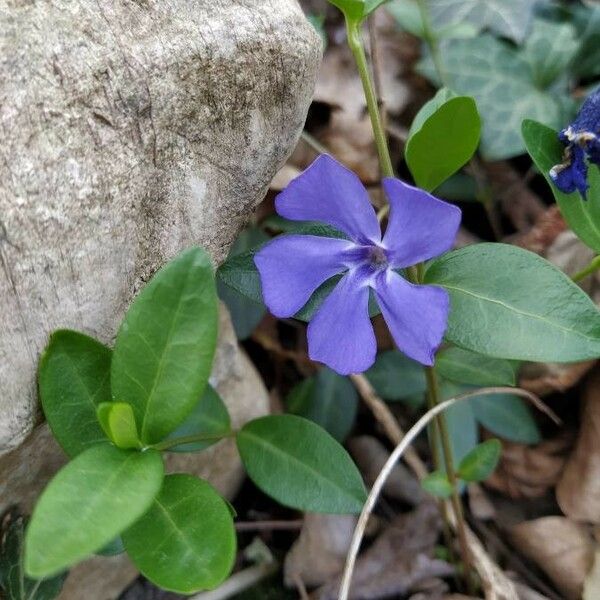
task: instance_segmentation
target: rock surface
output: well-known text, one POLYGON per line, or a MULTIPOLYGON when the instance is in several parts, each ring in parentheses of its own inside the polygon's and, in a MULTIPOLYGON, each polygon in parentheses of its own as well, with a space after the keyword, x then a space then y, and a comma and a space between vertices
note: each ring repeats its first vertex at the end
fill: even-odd
MULTIPOLYGON (((240 227, 295 144, 301 130, 312 94, 322 43, 293 0, 117 0, 108 3, 95 0, 0 0, 0 323, 0 455, 21 445, 39 419, 34 370, 50 331, 60 327, 76 328, 110 344, 130 299, 157 268, 187 245, 202 244, 217 262, 222 259, 240 227)), ((253 398, 239 398, 251 405, 253 398)))

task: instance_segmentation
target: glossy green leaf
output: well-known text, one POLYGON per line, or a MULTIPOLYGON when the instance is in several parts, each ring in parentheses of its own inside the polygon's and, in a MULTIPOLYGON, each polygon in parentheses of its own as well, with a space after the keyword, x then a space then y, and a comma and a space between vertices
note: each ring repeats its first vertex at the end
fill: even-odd
POLYGON ((474 100, 465 96, 451 97, 435 110, 409 138, 406 146, 405 157, 416 184, 427 191, 432 191, 468 162, 476 151, 480 139, 481 123, 474 100))
POLYGON ((541 440, 541 434, 529 407, 525 401, 517 396, 506 394, 474 397, 470 401, 477 421, 492 433, 512 442, 528 444, 538 444, 541 440))
POLYGON ((459 465, 457 475, 465 481, 482 481, 488 478, 495 469, 501 456, 502 446, 498 439, 490 439, 480 444, 463 458, 459 465))
MULTIPOLYGON (((223 434, 231 431, 231 423, 228 410, 220 396, 209 383, 206 388, 202 397, 186 420, 167 439, 174 439, 197 434, 223 434)), ((220 441, 216 439, 183 444, 168 449, 173 452, 194 452, 203 450, 220 441)))
MULTIPOLYGON (((564 99, 568 95, 564 83, 551 90, 540 89, 535 81, 531 67, 521 52, 506 43, 486 33, 471 39, 445 41, 443 45, 442 54, 448 85, 457 93, 474 98, 483 124, 481 139, 481 152, 487 160, 505 159, 524 153, 524 143, 519 133, 522 120, 529 118, 535 119, 556 128, 567 122, 570 115, 566 113, 564 99)), ((418 70, 432 80, 437 80, 432 60, 428 58, 420 63, 418 70)))
POLYGON ((429 11, 436 31, 449 25, 468 22, 476 26, 481 30, 489 29, 516 42, 522 42, 528 31, 531 22, 536 0, 426 0, 429 11))
MULTIPOLYGON (((266 313, 266 308, 263 303, 252 300, 238 291, 218 280, 217 285, 219 297, 228 307, 236 334, 239 340, 248 338, 266 313)), ((228 257, 233 257, 248 251, 265 243, 270 238, 260 228, 251 227, 241 232, 231 248, 228 257)))
POLYGON ((216 587, 227 578, 233 566, 236 552, 236 537, 232 517, 227 504, 207 482, 187 474, 166 475, 160 492, 153 502, 149 511, 122 535, 128 555, 145 577, 163 589, 183 594, 188 594, 216 587))
POLYGON ((375 363, 365 374, 379 396, 388 401, 402 401, 423 394, 427 387, 425 375, 422 365, 410 359, 395 349, 379 354, 375 363))
POLYGON ((489 357, 457 347, 450 347, 438 352, 436 364, 438 373, 443 377, 455 382, 480 386, 516 386, 516 376, 514 364, 507 360, 489 357))
POLYGON ((26 521, 24 517, 18 515, 14 509, 4 516, 3 528, 0 532, 0 587, 1 597, 5 600, 52 600, 58 596, 62 588, 67 573, 62 573, 45 580, 35 580, 26 576, 23 563, 24 543, 26 521))
POLYGON ((52 334, 50 341, 41 358, 39 369, 39 388, 43 410, 53 434, 61 446, 70 457, 74 457, 87 448, 108 441, 96 417, 96 408, 99 403, 111 400, 110 378, 111 350, 93 339, 76 331, 58 330, 52 334))
POLYGON ((532 252, 510 245, 486 243, 470 246, 448 253, 432 263, 425 275, 425 282, 440 285, 448 290, 452 302, 446 337, 458 346, 493 357, 544 362, 566 362, 590 359, 600 357, 600 312, 589 297, 563 273, 547 261, 532 252))
POLYGON ((449 498, 452 494, 452 486, 444 472, 438 471, 433 471, 421 480, 421 485, 424 490, 435 497, 440 498, 449 498))
POLYGON ((323 429, 308 420, 293 415, 273 415, 251 421, 242 428, 237 437, 238 450, 250 478, 264 492, 282 504, 305 511, 329 513, 359 513, 366 498, 366 491, 360 474, 345 449, 323 429))
POLYGON ((355 388, 348 378, 339 375, 328 368, 322 368, 316 376, 304 380, 293 388, 286 399, 286 405, 289 412, 313 421, 325 429, 340 442, 344 440, 350 432, 355 422, 358 406, 358 395, 355 388))
POLYGON ((436 94, 422 106, 414 118, 411 124, 408 135, 409 139, 422 129, 426 122, 431 117, 447 102, 451 99, 458 97, 456 93, 445 87, 443 87, 438 90, 436 94))
POLYGON ((129 309, 118 333, 114 350, 111 373, 113 397, 133 405, 140 438, 145 444, 157 443, 180 425, 193 409, 204 390, 211 370, 217 335, 217 297, 212 265, 209 256, 200 248, 193 248, 184 252, 159 271, 137 297, 129 309))
POLYGON ((540 19, 534 19, 532 30, 528 36, 525 45, 524 54, 532 69, 534 80, 540 88, 546 88, 562 75, 578 51, 580 44, 576 37, 576 32, 574 26, 568 23, 555 23, 540 19))
POLYGON ((597 252, 600 252, 600 171, 595 165, 590 165, 588 173, 588 182, 590 186, 587 194, 588 200, 584 201, 578 191, 568 194, 561 192, 554 184, 549 175, 550 169, 555 165, 562 163, 564 148, 557 138, 557 132, 543 124, 530 120, 525 120, 522 125, 522 132, 528 152, 536 165, 549 184, 562 214, 569 226, 584 243, 597 252))
POLYGON ((141 448, 141 444, 138 437, 134 414, 131 405, 121 402, 103 402, 98 405, 97 412, 98 421, 106 434, 117 447, 124 449, 141 448))
POLYGON ((152 449, 142 452, 122 450, 110 445, 99 445, 86 450, 65 466, 51 481, 42 494, 34 510, 26 535, 25 569, 28 575, 37 579, 52 576, 103 548, 145 512, 160 489, 163 477, 163 466, 160 454, 152 449))

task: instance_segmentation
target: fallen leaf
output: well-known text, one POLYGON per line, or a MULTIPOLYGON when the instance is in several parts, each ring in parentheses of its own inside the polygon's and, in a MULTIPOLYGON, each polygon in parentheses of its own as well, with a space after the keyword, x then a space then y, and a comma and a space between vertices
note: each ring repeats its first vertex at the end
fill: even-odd
POLYGON ((512 527, 510 533, 513 544, 519 552, 536 563, 549 577, 568 600, 577 600, 581 595, 585 578, 591 567, 594 555, 594 545, 587 528, 565 517, 551 516, 524 522, 512 527))
MULTIPOLYGON (((439 535, 441 524, 439 512, 435 503, 424 500, 413 512, 400 515, 393 520, 370 548, 361 554, 356 564, 349 599, 354 600, 369 600, 406 595, 428 580, 451 575, 454 569, 444 561, 433 558, 434 546, 439 535)), ((339 577, 312 593, 315 600, 336 600, 340 584, 339 577)))
POLYGON ((566 466, 558 483, 556 491, 558 503, 565 514, 574 520, 600 523, 600 370, 596 370, 588 380, 582 397, 583 409, 580 428, 575 448, 569 457, 566 466))
POLYGON ((351 515, 309 514, 305 515, 304 522, 300 535, 286 556, 284 564, 284 576, 285 584, 289 587, 295 587, 298 578, 308 587, 320 586, 342 571, 357 520, 357 516, 351 515))

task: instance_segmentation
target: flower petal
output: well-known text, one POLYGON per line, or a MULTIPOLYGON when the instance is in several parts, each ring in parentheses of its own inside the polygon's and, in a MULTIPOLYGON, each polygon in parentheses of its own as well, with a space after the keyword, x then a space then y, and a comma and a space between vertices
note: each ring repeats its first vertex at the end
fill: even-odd
POLYGON ((276 198, 276 209, 281 216, 292 220, 324 222, 345 233, 352 239, 361 243, 372 241, 378 242, 381 238, 381 232, 377 218, 366 191, 358 177, 352 172, 328 155, 321 155, 301 174, 290 183, 276 198))
POLYGON ((341 375, 364 372, 374 363, 376 355, 376 340, 368 312, 369 288, 365 283, 360 269, 356 269, 344 276, 323 303, 308 326, 308 337, 309 355, 312 360, 322 362, 341 375))
POLYGON ((305 235, 282 235, 263 246, 253 257, 261 278, 263 298, 271 313, 278 317, 290 317, 299 311, 306 303, 314 291, 328 279, 346 269, 345 258, 348 252, 354 248, 354 243, 347 240, 305 235))
POLYGON ((461 219, 461 211, 457 207, 436 198, 423 190, 409 185, 397 179, 385 178, 382 183, 391 206, 390 215, 382 244, 387 248, 390 262, 394 269, 411 266, 444 253, 452 247, 461 219))
POLYGON ((429 285, 413 285, 389 269, 378 277, 375 284, 376 295, 380 309, 398 348, 409 357, 425 365, 433 365, 435 352, 441 343, 447 324, 450 303, 448 293, 443 288, 429 285))
POLYGON ((585 200, 588 187, 587 178, 588 167, 585 158, 584 150, 579 146, 575 144, 567 147, 565 154, 565 162, 555 166, 550 170, 549 174, 556 186, 564 193, 571 193, 578 190, 585 200))

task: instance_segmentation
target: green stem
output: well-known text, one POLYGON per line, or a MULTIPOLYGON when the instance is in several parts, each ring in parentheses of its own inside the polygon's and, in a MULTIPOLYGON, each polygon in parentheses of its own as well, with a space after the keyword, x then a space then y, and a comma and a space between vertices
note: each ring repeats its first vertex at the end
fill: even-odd
POLYGON ((417 0, 423 26, 423 34, 424 40, 429 48, 437 75, 442 85, 448 87, 448 81, 441 57, 439 46, 439 42, 432 28, 428 8, 426 4, 426 0, 417 0))
POLYGON ((236 431, 231 430, 217 433, 204 433, 194 434, 166 440, 157 444, 150 446, 153 449, 161 451, 167 450, 177 446, 206 441, 218 441, 228 437, 232 437, 236 435, 236 431))
POLYGON ((387 139, 380 113, 374 86, 372 82, 366 57, 361 37, 360 22, 350 20, 346 18, 348 44, 354 57, 361 80, 367 104, 367 108, 370 116, 382 174, 385 177, 394 177, 394 171, 388 146, 387 139))
MULTIPOLYGON (((362 42, 360 31, 360 23, 346 19, 349 46, 355 59, 362 83, 373 130, 379 158, 381 171, 384 177, 391 177, 395 176, 375 91, 371 78, 362 42)), ((452 504, 457 524, 456 528, 460 546, 461 554, 467 576, 468 587, 471 587, 470 571, 471 563, 471 556, 467 542, 466 527, 454 467, 454 462, 447 425, 444 415, 440 414, 436 418, 435 428, 439 431, 445 465, 452 488, 452 504)), ((432 34, 426 9, 422 1, 420 0, 423 21, 429 37, 429 42, 435 62, 437 57, 436 69, 439 68, 438 73, 442 79, 443 72, 439 54, 439 49, 432 34)), ((426 373, 429 401, 434 406, 439 403, 439 394, 435 367, 426 367, 426 373)), ((419 283, 423 280, 424 265, 416 265, 406 270, 408 279, 414 283, 419 283)), ((433 442, 434 462, 440 463, 438 442, 433 442)), ((387 214, 382 210, 381 215, 387 214)))
POLYGON ((600 269, 600 256, 595 256, 585 268, 578 272, 574 274, 571 278, 574 282, 578 282, 597 271, 600 269))

